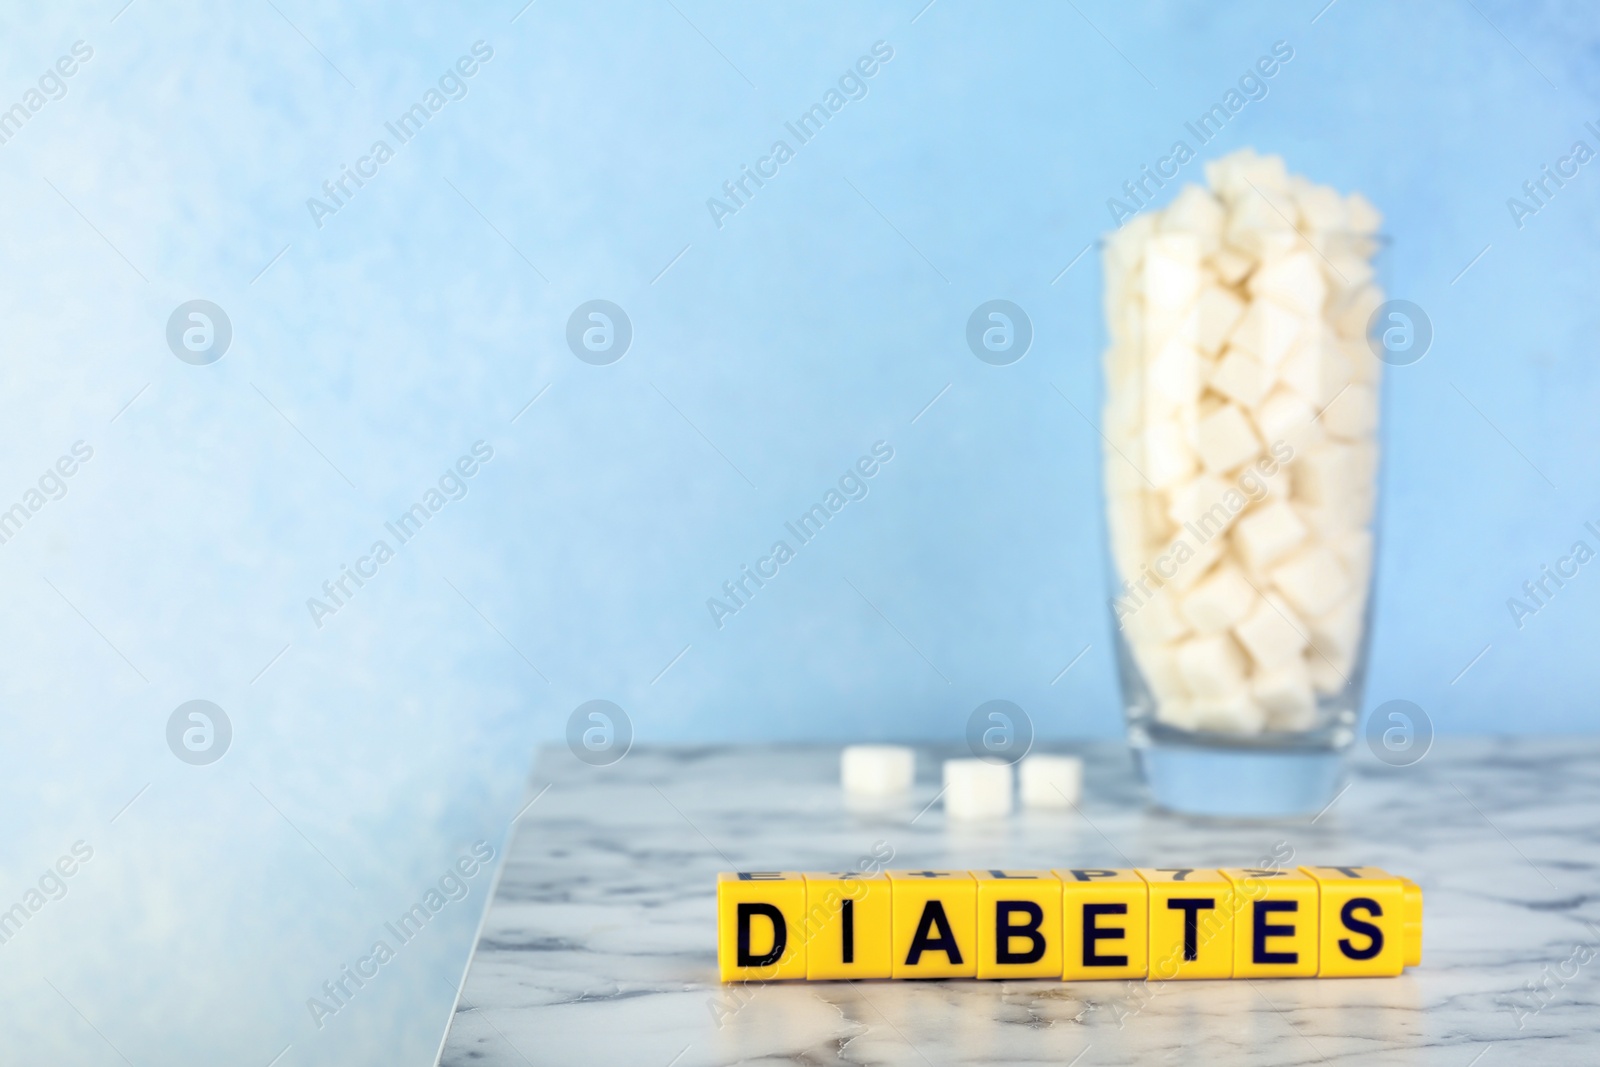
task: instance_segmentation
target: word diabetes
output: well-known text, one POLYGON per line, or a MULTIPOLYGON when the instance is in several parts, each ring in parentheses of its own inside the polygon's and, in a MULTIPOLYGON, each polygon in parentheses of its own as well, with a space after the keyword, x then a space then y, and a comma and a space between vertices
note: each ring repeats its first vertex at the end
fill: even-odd
POLYGON ((718 874, 718 958, 721 981, 953 978, 1093 980, 1392 976, 1421 963, 1422 893, 1417 884, 1374 867, 1302 866, 1297 868, 984 870, 980 871, 912 870, 871 873, 734 872, 718 874))

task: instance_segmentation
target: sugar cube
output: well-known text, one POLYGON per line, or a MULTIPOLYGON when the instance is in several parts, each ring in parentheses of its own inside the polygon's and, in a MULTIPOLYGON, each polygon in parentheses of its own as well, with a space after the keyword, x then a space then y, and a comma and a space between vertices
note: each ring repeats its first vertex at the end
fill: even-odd
POLYGON ((1032 754, 1022 760, 1019 773, 1021 799, 1024 806, 1035 808, 1070 808, 1077 804, 1081 796, 1083 767, 1080 758, 1067 755, 1032 754))
POLYGON ((1201 288, 1197 303, 1198 322, 1195 340, 1202 351, 1212 356, 1216 355, 1237 325, 1246 308, 1245 302, 1228 290, 1216 284, 1208 283, 1201 288))
POLYGON ((1257 597, 1255 590, 1236 566, 1223 563, 1195 585, 1179 601, 1178 612, 1197 631, 1203 634, 1224 631, 1247 615, 1257 597))
POLYGON ((1162 703, 1189 696, 1189 689, 1178 664, 1176 644, 1143 643, 1135 646, 1134 657, 1142 675, 1155 697, 1162 703))
POLYGON ((1145 476, 1156 487, 1170 486, 1187 478, 1194 469, 1195 459, 1188 435, 1176 422, 1163 421, 1147 425, 1142 436, 1139 462, 1145 476))
POLYGON ((1178 643, 1176 650, 1177 665, 1183 679, 1190 691, 1198 697, 1222 696, 1241 690, 1245 681, 1245 660, 1237 645, 1227 633, 1194 636, 1178 643))
POLYGON ((1350 593, 1329 610, 1309 620, 1310 638, 1317 654, 1327 657, 1341 672, 1348 673, 1353 667, 1363 629, 1365 600, 1365 589, 1353 588, 1350 593))
POLYGON ((1280 385, 1273 390, 1261 404, 1256 414, 1257 424, 1263 437, 1269 444, 1281 441, 1289 444, 1298 451, 1308 445, 1315 444, 1324 433, 1319 421, 1314 421, 1318 411, 1302 396, 1290 389, 1280 385))
POLYGON ((1306 525, 1290 504, 1282 500, 1276 500, 1257 507, 1238 521, 1233 537, 1234 544, 1248 565, 1255 570, 1265 569, 1303 541, 1309 533, 1306 525))
POLYGON ((1235 404, 1225 404, 1217 410, 1199 421, 1197 451, 1206 470, 1215 473, 1230 471, 1260 454, 1261 446, 1246 414, 1235 404))
POLYGON ((1305 730, 1315 723, 1316 711, 1315 695, 1305 658, 1296 656, 1270 669, 1258 671, 1252 679, 1251 692, 1254 699, 1267 713, 1267 729, 1283 731, 1305 730))
POLYGON ((1343 690, 1349 683, 1349 677, 1313 649, 1307 657, 1308 672, 1315 692, 1324 696, 1330 696, 1343 690))
POLYGON ((1266 711, 1251 698, 1247 690, 1242 689, 1219 697, 1195 698, 1189 714, 1198 729, 1237 734, 1253 734, 1261 732, 1266 722, 1266 711))
POLYGON ((914 778, 915 754, 911 748, 893 745, 862 744, 845 747, 841 754, 841 779, 844 790, 848 793, 864 795, 885 795, 905 792, 910 789, 914 778))
POLYGON ((1377 419, 1377 400, 1375 390, 1369 385, 1352 382, 1330 402, 1324 411, 1321 420, 1329 433, 1335 437, 1350 440, 1362 440, 1371 435, 1375 427, 1377 419))
POLYGON ((1258 668, 1269 669, 1292 659, 1298 659, 1307 642, 1306 625, 1299 620, 1291 607, 1274 594, 1270 593, 1258 598, 1250 613, 1233 627, 1233 634, 1250 655, 1252 661, 1258 668))
POLYGON ((1273 568, 1270 573, 1274 584, 1288 602, 1304 616, 1318 616, 1331 609, 1346 593, 1350 586, 1348 575, 1338 557, 1323 544, 1312 544, 1293 554, 1273 568))
POLYGON ((1255 408, 1263 398, 1272 380, 1259 362, 1241 350, 1229 348, 1211 370, 1209 384, 1212 389, 1245 408, 1255 408))
POLYGON ((943 765, 944 807, 950 817, 958 819, 980 819, 1009 815, 1013 808, 1013 766, 1006 763, 993 763, 978 759, 945 760, 943 765))
POLYGON ((1269 262, 1252 275, 1248 287, 1252 295, 1257 298, 1266 297, 1306 317, 1320 316, 1327 294, 1327 285, 1313 252, 1302 250, 1275 261, 1269 262))
POLYGON ((1261 298, 1252 301, 1230 335, 1229 344, 1252 355, 1268 368, 1275 368, 1290 354, 1306 326, 1305 320, 1294 311, 1284 308, 1271 299, 1261 298))

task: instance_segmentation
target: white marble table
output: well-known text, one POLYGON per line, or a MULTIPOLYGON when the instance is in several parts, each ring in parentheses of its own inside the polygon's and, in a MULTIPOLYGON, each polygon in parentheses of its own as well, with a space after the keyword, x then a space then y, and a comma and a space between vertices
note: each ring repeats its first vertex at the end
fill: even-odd
POLYGON ((712 748, 636 751, 610 769, 584 766, 562 749, 541 753, 532 792, 549 786, 518 826, 442 1051, 444 1065, 613 1064, 653 1067, 746 1063, 927 1065, 1017 1063, 1438 1064, 1450 1067, 1600 1063, 1600 739, 1440 739, 1421 764, 1401 770, 1354 758, 1349 787, 1317 821, 1221 824, 1147 810, 1125 749, 1112 743, 1077 747, 1089 766, 1081 812, 1023 812, 1003 822, 951 824, 936 804, 937 753, 919 751, 918 789, 909 801, 879 810, 851 810, 837 786, 837 750, 820 748, 712 748), (798 983, 724 987, 715 980, 714 875, 720 869, 838 869, 888 843, 896 866, 954 868, 1251 864, 1286 841, 1301 862, 1374 864, 1414 878, 1425 890, 1425 963, 1397 979, 1163 983, 941 982, 798 983))

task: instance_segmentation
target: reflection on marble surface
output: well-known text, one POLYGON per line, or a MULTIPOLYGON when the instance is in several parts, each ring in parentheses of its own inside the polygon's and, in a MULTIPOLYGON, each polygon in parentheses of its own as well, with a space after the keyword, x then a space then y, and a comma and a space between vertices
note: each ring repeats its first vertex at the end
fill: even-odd
POLYGON ((686 1067, 732 1063, 897 1064, 1226 1062, 1252 1065, 1337 1062, 1369 1064, 1592 1063, 1600 1028, 1591 945, 1600 944, 1600 850, 1592 818, 1600 793, 1600 740, 1560 739, 1441 739, 1426 761, 1404 770, 1358 761, 1346 792, 1317 820, 1245 823, 1194 820, 1146 809, 1125 748, 1112 744, 1086 746, 1086 798, 1080 813, 1023 812, 1008 820, 967 826, 949 824, 936 804, 937 753, 920 752, 917 790, 907 801, 866 808, 846 806, 837 785, 837 750, 818 748, 640 750, 610 769, 582 767, 563 750, 541 754, 534 788, 550 787, 518 825, 441 1058, 446 1067, 580 1063, 686 1067), (835 869, 869 853, 878 841, 895 848, 894 865, 956 868, 1248 864, 1286 841, 1302 862, 1375 864, 1417 879, 1426 893, 1425 963, 1398 978, 1170 983, 934 982, 795 983, 723 987, 715 978, 714 875, 718 869, 835 869))

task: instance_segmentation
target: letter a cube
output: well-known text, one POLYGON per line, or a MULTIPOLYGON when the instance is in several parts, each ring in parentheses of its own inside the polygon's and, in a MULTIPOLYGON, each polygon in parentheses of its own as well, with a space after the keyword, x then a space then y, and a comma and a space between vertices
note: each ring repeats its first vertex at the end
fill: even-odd
POLYGON ((899 978, 976 977, 978 955, 976 881, 969 871, 888 871, 892 889, 892 977, 899 978))

